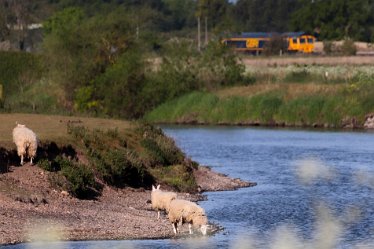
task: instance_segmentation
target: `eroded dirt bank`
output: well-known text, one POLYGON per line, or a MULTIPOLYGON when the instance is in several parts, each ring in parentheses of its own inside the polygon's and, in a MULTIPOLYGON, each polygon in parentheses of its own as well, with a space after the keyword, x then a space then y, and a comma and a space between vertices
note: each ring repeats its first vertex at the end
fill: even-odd
MULTIPOLYGON (((25 165, 21 167, 11 167, 11 171, 0 175, 0 244, 9 244, 25 242, 35 239, 50 237, 50 239, 71 240, 143 239, 168 238, 174 236, 171 226, 165 215, 158 221, 156 212, 151 209, 149 190, 128 188, 120 189, 105 186, 102 195, 95 200, 79 200, 70 196, 65 192, 57 191, 51 187, 48 178, 50 174, 36 166, 25 165)), ((212 171, 207 167, 201 167, 194 173, 201 191, 231 190, 241 187, 253 186, 254 183, 245 182, 238 179, 232 179, 224 175, 212 171)), ((202 199, 201 195, 180 194, 180 198, 195 200, 202 199)))

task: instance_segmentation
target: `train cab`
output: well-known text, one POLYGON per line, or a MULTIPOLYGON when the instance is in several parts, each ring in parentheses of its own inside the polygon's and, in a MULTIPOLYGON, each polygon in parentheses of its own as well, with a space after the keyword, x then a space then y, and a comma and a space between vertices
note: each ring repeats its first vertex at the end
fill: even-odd
POLYGON ((229 37, 222 40, 223 44, 233 48, 235 51, 244 52, 255 54, 261 54, 266 46, 266 45, 271 39, 279 36, 286 40, 288 45, 287 50, 288 53, 294 53, 299 52, 308 54, 313 52, 316 39, 313 35, 308 34, 304 32, 291 32, 279 34, 280 33, 256 32, 244 32, 237 35, 233 35, 229 37))
POLYGON ((316 40, 317 39, 313 36, 303 32, 289 32, 291 33, 287 33, 281 34, 287 39, 288 45, 288 52, 300 52, 308 54, 313 52, 314 48, 314 44, 316 40))

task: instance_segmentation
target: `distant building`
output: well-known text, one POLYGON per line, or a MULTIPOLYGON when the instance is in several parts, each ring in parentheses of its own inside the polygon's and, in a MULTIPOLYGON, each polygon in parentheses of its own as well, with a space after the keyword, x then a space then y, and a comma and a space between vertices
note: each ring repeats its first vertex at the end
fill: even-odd
POLYGON ((22 51, 33 52, 38 50, 38 46, 42 41, 42 31, 43 25, 40 23, 33 23, 25 26, 21 24, 15 25, 11 24, 7 24, 7 28, 10 30, 10 34, 7 40, 0 42, 0 50, 5 51, 11 51, 9 50, 18 51, 22 51))

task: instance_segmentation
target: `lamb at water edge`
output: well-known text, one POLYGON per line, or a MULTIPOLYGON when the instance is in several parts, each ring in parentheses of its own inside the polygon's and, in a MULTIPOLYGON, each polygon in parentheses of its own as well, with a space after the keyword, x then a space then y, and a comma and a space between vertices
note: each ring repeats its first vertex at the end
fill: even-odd
POLYGON ((174 233, 177 234, 178 232, 178 222, 185 223, 189 223, 189 233, 192 234, 192 226, 196 227, 200 227, 200 231, 201 231, 203 235, 206 235, 208 226, 208 220, 206 215, 204 209, 199 206, 195 203, 185 200, 175 199, 171 201, 169 210, 168 211, 168 218, 172 224, 174 233))

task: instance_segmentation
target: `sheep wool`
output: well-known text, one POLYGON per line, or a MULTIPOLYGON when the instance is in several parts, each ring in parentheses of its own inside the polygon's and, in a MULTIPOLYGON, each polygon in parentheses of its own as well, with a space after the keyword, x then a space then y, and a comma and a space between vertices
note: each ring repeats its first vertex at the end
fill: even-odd
POLYGON ((195 227, 199 227, 203 235, 206 235, 208 221, 207 217, 203 208, 194 203, 190 201, 184 200, 176 199, 171 201, 168 216, 170 222, 172 223, 174 232, 175 234, 178 233, 178 222, 187 223, 189 224, 189 231, 191 235, 192 233, 191 224, 195 227))
POLYGON ((161 218, 160 217, 160 212, 161 210, 166 211, 169 209, 170 203, 173 200, 177 198, 177 194, 173 192, 165 192, 161 190, 160 189, 160 185, 157 186, 157 188, 152 185, 151 200, 153 210, 154 209, 158 211, 158 214, 157 219, 161 218))
POLYGON ((36 135, 32 130, 21 124, 17 124, 17 125, 13 130, 12 134, 13 136, 13 140, 16 145, 17 149, 17 154, 21 157, 21 161, 20 164, 23 165, 25 156, 30 158, 30 163, 33 164, 33 160, 36 155, 38 144, 37 136, 36 135))

